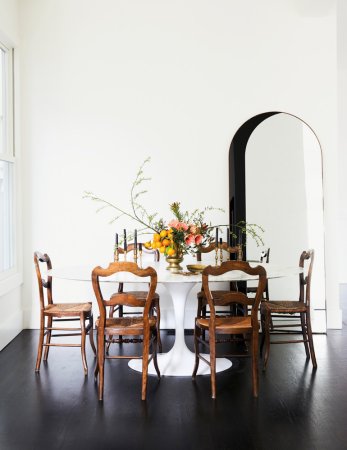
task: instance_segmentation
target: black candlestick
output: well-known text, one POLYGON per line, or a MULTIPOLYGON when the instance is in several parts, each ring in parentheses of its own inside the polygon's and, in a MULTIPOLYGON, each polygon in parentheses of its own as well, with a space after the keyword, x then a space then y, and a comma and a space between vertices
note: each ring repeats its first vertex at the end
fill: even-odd
POLYGON ((126 229, 124 229, 124 246, 123 244, 125 255, 124 254, 125 258, 126 260, 127 244, 127 236, 126 229))
POLYGON ((137 247, 137 231, 135 228, 134 235, 134 250, 133 254, 134 256, 134 262, 137 263, 138 256, 137 247))
POLYGON ((139 243, 139 256, 140 262, 139 260, 140 264, 140 267, 142 267, 142 243, 139 243))

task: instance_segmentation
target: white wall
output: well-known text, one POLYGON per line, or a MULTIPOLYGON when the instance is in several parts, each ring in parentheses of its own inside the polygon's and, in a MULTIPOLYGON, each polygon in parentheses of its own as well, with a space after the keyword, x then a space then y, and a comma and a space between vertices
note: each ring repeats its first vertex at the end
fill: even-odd
MULTIPOLYGON (((22 266, 21 261, 22 257, 21 246, 20 226, 18 226, 16 267, 11 273, 9 277, 0 280, 0 308, 1 312, 0 319, 0 350, 12 340, 23 328, 21 287, 20 289, 22 277, 22 266)), ((15 64, 18 64, 18 53, 17 55, 19 37, 18 36, 18 6, 16 1, 10 0, 0 0, 0 40, 9 47, 15 47, 15 64)), ((19 220, 21 216, 19 209, 21 200, 20 189, 20 143, 18 131, 16 129, 16 164, 18 176, 16 180, 16 213, 19 220)), ((15 118, 19 120, 19 91, 18 76, 16 72, 15 79, 16 95, 16 113, 15 118)))
POLYGON ((7 40, 11 40, 13 42, 18 42, 18 4, 17 0, 0 0, 0 30, 1 36, 4 36, 7 40))
MULTIPOLYGON (((147 197, 147 208, 169 218, 168 204, 178 199, 188 209, 213 205, 226 208, 225 215, 212 215, 213 222, 226 221, 228 204, 228 150, 233 136, 241 124, 257 113, 276 110, 290 112, 302 118, 315 129, 323 146, 325 179, 324 183, 327 272, 328 327, 340 326, 336 256, 338 240, 336 230, 337 213, 336 90, 336 19, 334 2, 326 0, 245 2, 221 0, 214 3, 196 0, 171 2, 158 0, 121 2, 116 0, 22 0, 20 25, 22 50, 22 138, 24 163, 25 313, 27 326, 37 327, 36 286, 33 282, 32 252, 37 248, 49 252, 55 265, 101 263, 111 259, 114 231, 123 228, 123 224, 108 226, 109 213, 95 214, 95 206, 82 198, 83 190, 94 191, 124 207, 128 205, 130 183, 140 163, 147 155, 152 155, 150 192, 147 197)), ((65 285, 57 293, 66 297, 74 287, 65 285)))
MULTIPOLYGON (((347 129, 346 125, 347 121, 347 26, 347 3, 343 0, 338 0, 337 17, 337 36, 338 40, 337 55, 338 79, 338 137, 339 159, 339 196, 340 200, 339 219, 339 232, 340 236, 345 236, 347 227, 347 203, 346 199, 347 187, 346 166, 347 168, 347 129)), ((347 239, 343 238, 340 242, 340 283, 347 283, 347 267, 345 255, 347 254, 347 239)), ((343 299, 346 303, 347 299, 343 299)))

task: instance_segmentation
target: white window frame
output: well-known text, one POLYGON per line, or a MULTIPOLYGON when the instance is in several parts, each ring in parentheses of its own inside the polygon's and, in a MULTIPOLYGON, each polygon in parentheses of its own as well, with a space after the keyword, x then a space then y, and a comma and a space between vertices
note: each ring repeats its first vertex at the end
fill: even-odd
POLYGON ((14 142, 13 123, 14 111, 13 106, 14 102, 13 87, 13 80, 14 76, 13 69, 13 48, 9 48, 4 45, 0 39, 0 49, 5 52, 5 77, 4 81, 6 93, 5 105, 4 105, 7 112, 6 116, 5 129, 4 143, 5 151, 0 153, 0 159, 10 162, 15 163, 14 142))
POLYGON ((13 164, 12 177, 11 181, 12 183, 11 216, 10 220, 11 224, 11 241, 12 255, 11 257, 13 261, 12 266, 8 269, 0 272, 0 295, 6 292, 19 283, 17 278, 21 278, 18 273, 17 263, 18 259, 16 240, 17 235, 16 222, 16 173, 16 162, 14 142, 14 50, 12 46, 5 43, 0 35, 0 41, 1 55, 5 54, 5 77, 4 81, 5 89, 5 125, 3 141, 4 145, 0 153, 0 160, 13 164))

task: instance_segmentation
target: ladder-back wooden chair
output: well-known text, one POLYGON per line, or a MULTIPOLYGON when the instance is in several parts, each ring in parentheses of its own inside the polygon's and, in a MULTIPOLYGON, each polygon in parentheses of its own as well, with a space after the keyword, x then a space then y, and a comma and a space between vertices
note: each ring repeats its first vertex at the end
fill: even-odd
POLYGON ((52 292, 52 277, 48 275, 46 280, 42 277, 41 268, 42 264, 46 270, 53 269, 49 255, 38 252, 34 252, 34 261, 38 283, 40 303, 40 331, 37 358, 35 371, 39 373, 44 346, 45 348, 43 360, 47 361, 50 347, 54 346, 59 347, 81 347, 82 360, 85 376, 88 372, 85 349, 85 338, 89 333, 90 343, 95 355, 96 353, 93 337, 93 323, 92 302, 78 303, 54 303, 52 292), (73 343, 51 343, 52 337, 67 337, 69 336, 81 336, 81 341, 79 344, 73 343), (75 327, 59 326, 53 327, 53 323, 60 322, 67 322, 70 321, 80 321, 80 327, 75 327), (56 331, 62 331, 62 334, 55 334, 56 331), (46 335, 46 340, 43 339, 46 335))
MULTIPOLYGON (((124 304, 117 304, 117 298, 120 294, 127 293, 133 295, 140 302, 142 302, 142 306, 144 306, 148 292, 143 290, 136 291, 132 291, 126 290, 123 282, 118 283, 118 292, 113 294, 112 297, 115 301, 116 306, 111 306, 109 309, 109 316, 110 318, 114 317, 114 313, 117 312, 118 313, 118 317, 122 317, 126 315, 131 315, 142 314, 135 311, 124 311, 124 304)), ((158 349, 161 354, 162 350, 162 345, 160 333, 160 299, 159 294, 155 291, 152 304, 156 314, 157 322, 157 329, 158 349)), ((144 255, 152 255, 155 262, 158 262, 160 259, 160 252, 156 249, 148 249, 142 244, 142 251, 144 255)), ((131 255, 134 251, 134 244, 129 244, 127 247, 127 256, 130 262, 131 255)), ((109 349, 112 342, 111 340, 107 345, 106 350, 107 354, 109 353, 109 349)), ((124 254, 124 248, 118 247, 119 254, 124 254)), ((123 342, 122 337, 120 335, 117 343, 122 344, 123 342)), ((138 254, 138 263, 139 261, 139 252, 138 254)))
MULTIPOLYGON (((204 290, 203 285, 202 288, 197 294, 198 305, 197 310, 197 317, 202 316, 206 316, 208 303, 204 290)), ((239 247, 235 246, 231 248, 226 242, 218 243, 218 248, 227 253, 230 260, 231 255, 235 255, 236 260, 239 251, 239 247)), ((231 291, 238 291, 237 282, 230 282, 230 289, 224 290, 212 290, 212 297, 217 300, 227 293, 231 291)), ((200 248, 201 253, 209 253, 215 251, 216 243, 212 242, 209 246, 200 248)), ((236 303, 230 306, 230 314, 235 314, 237 307, 236 303)), ((205 339, 205 332, 203 329, 202 336, 205 339)))
POLYGON ((148 371, 148 364, 153 360, 154 366, 160 379, 160 373, 157 362, 157 318, 152 314, 153 310, 153 302, 157 281, 157 273, 151 266, 141 270, 135 262, 114 262, 109 264, 108 268, 96 267, 92 272, 92 282, 94 291, 98 304, 100 316, 96 322, 97 336, 97 363, 95 371, 95 378, 99 377, 99 386, 98 391, 99 401, 103 400, 104 386, 104 365, 105 359, 127 359, 142 358, 142 391, 141 396, 142 400, 146 399, 148 371), (104 299, 100 286, 100 280, 122 272, 126 272, 142 278, 150 277, 149 289, 146 295, 145 302, 128 292, 120 293, 116 297, 112 296, 108 301, 104 299), (117 342, 114 338, 116 336, 136 337, 132 342, 142 343, 142 356, 128 356, 122 355, 108 356, 105 351, 105 344, 111 340, 117 342), (120 304, 124 306, 143 307, 143 314, 139 317, 119 317, 107 318, 106 307, 114 307, 120 304), (152 355, 149 354, 150 345, 152 348, 152 355))
POLYGON ((262 333, 261 354, 265 342, 265 351, 263 369, 266 370, 270 352, 270 344, 304 343, 305 350, 307 359, 311 359, 314 369, 317 365, 312 334, 310 308, 310 294, 312 271, 314 259, 314 250, 308 250, 301 253, 299 262, 299 266, 305 270, 305 263, 310 262, 306 273, 299 273, 299 300, 274 300, 262 302, 260 310, 261 314, 262 333), (270 336, 279 335, 295 335, 300 334, 303 339, 271 340, 270 336), (290 321, 290 323, 277 323, 279 319, 286 321, 290 321), (300 330, 294 329, 298 327, 300 330))
MULTIPOLYGON (((216 344, 222 343, 225 344, 228 339, 220 339, 219 335, 230 335, 229 342, 236 342, 240 339, 236 335, 243 335, 242 341, 246 339, 251 342, 251 352, 243 356, 251 356, 252 360, 252 387, 254 396, 258 397, 258 342, 259 330, 258 311, 260 303, 266 283, 266 271, 261 265, 253 268, 247 262, 239 261, 227 261, 218 266, 207 266, 202 273, 202 283, 210 311, 209 317, 199 316, 195 319, 194 341, 195 355, 195 366, 193 372, 193 379, 195 379, 198 369, 200 358, 211 367, 211 382, 212 398, 216 398, 216 344), (258 288, 255 297, 249 298, 245 293, 234 291, 229 291, 225 293, 220 297, 214 298, 210 288, 210 276, 217 277, 236 270, 241 271, 246 274, 258 277, 258 288), (232 316, 218 315, 216 311, 216 306, 227 306, 225 305, 238 304, 244 305, 246 312, 249 305, 251 309, 250 315, 244 316, 232 316), (210 360, 207 360, 200 352, 200 345, 209 348, 210 360), (201 338, 202 331, 208 331, 208 342, 201 338)), ((229 354, 224 356, 241 356, 229 354)))

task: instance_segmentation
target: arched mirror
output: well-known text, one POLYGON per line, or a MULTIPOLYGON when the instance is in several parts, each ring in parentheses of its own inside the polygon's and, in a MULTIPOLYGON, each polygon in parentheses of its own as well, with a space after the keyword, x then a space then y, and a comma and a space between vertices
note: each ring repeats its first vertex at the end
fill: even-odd
MULTIPOLYGON (((310 248, 315 248, 315 261, 312 282, 312 318, 314 331, 322 332, 326 331, 325 306, 324 234, 323 221, 322 156, 320 144, 314 132, 305 122, 290 114, 277 112, 270 112, 253 117, 242 126, 235 135, 230 148, 229 162, 230 170, 230 218, 231 224, 241 220, 261 225, 265 230, 264 236, 265 246, 271 249, 271 263, 290 266, 297 265, 301 251, 310 248)), ((298 284, 297 279, 282 278, 269 281, 270 299, 298 298, 298 284)), ((246 259, 258 259, 261 251, 252 240, 248 240, 246 247, 246 259)))

